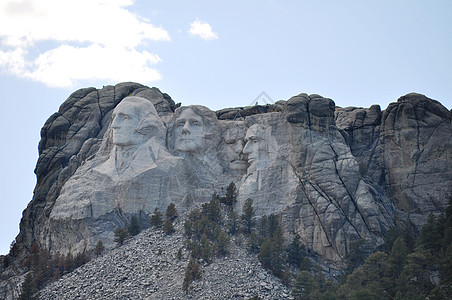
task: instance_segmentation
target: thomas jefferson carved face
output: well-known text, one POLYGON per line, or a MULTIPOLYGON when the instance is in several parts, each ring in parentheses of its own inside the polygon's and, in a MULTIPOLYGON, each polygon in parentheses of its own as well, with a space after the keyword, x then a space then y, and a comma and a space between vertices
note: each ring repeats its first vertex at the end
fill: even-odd
POLYGON ((199 115, 193 110, 193 109, 189 108, 182 111, 175 121, 175 150, 183 152, 194 152, 200 150, 204 147, 205 128, 203 118, 199 115))

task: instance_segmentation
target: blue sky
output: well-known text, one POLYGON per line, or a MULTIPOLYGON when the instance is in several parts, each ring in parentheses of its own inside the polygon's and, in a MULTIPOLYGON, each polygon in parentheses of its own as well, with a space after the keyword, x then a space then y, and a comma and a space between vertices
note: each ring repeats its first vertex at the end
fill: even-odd
POLYGON ((21 214, 32 197, 35 183, 34 167, 36 163, 40 129, 46 120, 73 91, 83 87, 95 87, 127 81, 134 81, 159 88, 184 105, 201 104, 214 110, 229 107, 249 105, 263 90, 275 101, 288 98, 301 92, 314 93, 333 99, 338 106, 368 106, 378 103, 383 109, 403 95, 414 91, 440 101, 447 109, 452 109, 452 2, 448 0, 416 1, 278 1, 272 0, 226 1, 68 0, 0 0, 0 79, 2 114, 0 126, 3 140, 0 152, 1 166, 0 254, 7 253, 11 242, 18 233, 21 214))

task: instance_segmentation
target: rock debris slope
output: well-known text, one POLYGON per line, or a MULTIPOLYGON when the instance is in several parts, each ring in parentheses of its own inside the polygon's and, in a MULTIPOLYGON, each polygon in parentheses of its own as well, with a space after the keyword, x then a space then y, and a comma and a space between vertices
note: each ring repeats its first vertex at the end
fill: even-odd
POLYGON ((187 252, 183 250, 183 257, 180 261, 176 258, 179 248, 183 247, 183 236, 178 233, 168 236, 149 228, 122 246, 88 263, 54 283, 48 286, 40 292, 40 299, 190 299, 248 299, 253 296, 257 295, 264 299, 289 299, 290 291, 275 277, 262 268, 256 257, 250 254, 241 247, 231 243, 230 254, 223 258, 217 259, 209 265, 202 265, 202 279, 193 282, 188 294, 182 291, 185 270, 188 263, 187 252))

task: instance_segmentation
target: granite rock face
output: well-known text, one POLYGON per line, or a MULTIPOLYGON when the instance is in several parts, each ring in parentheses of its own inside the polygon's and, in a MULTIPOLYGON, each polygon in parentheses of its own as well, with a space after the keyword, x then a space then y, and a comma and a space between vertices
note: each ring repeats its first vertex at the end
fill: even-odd
POLYGON ((431 211, 438 214, 445 206, 451 192, 452 175, 451 114, 440 103, 417 94, 405 95, 382 112, 378 105, 370 108, 337 108, 332 100, 316 95, 300 94, 286 101, 279 101, 272 105, 225 109, 217 112, 201 106, 180 107, 167 95, 154 88, 150 88, 134 83, 124 83, 99 89, 83 89, 74 93, 46 123, 41 131, 40 156, 35 170, 38 180, 33 200, 24 212, 18 242, 26 249, 36 240, 54 252, 77 252, 92 249, 99 239, 108 247, 113 247, 113 229, 125 226, 133 215, 139 215, 145 226, 156 206, 163 212, 172 201, 182 213, 210 199, 214 192, 222 196, 228 183, 234 182, 239 190, 234 209, 240 213, 244 202, 251 197, 258 216, 276 214, 281 221, 287 240, 298 233, 306 247, 325 261, 340 263, 347 253, 350 243, 363 238, 373 245, 380 245, 386 232, 394 223, 394 218, 409 218, 415 226, 420 226, 431 211), (142 104, 126 104, 136 101, 142 104))
POLYGON ((359 164, 360 170, 366 181, 394 204, 399 218, 403 219, 408 218, 417 229, 423 224, 430 213, 442 212, 451 194, 452 162, 452 123, 451 113, 437 101, 428 98, 419 94, 412 93, 402 97, 395 103, 391 103, 386 110, 381 111, 378 105, 368 109, 348 108, 338 109, 336 113, 336 123, 345 137, 353 155, 359 164))

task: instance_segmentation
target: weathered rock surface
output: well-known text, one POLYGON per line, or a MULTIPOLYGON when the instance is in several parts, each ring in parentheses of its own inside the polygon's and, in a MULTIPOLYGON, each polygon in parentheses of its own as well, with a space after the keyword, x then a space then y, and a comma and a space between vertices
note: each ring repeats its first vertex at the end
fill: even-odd
MULTIPOLYGON (((107 86, 100 90, 93 88, 80 89, 72 94, 61 106, 58 112, 52 115, 46 122, 41 130, 41 140, 39 144, 39 158, 35 170, 37 181, 33 199, 24 212, 20 225, 20 232, 16 241, 24 247, 29 249, 33 241, 37 240, 47 247, 52 248, 48 241, 49 230, 48 226, 49 216, 64 184, 84 161, 98 151, 103 137, 111 120, 111 113, 115 106, 125 97, 131 95, 145 97, 152 102, 161 116, 166 118, 175 108, 175 104, 168 95, 161 93, 157 88, 149 88, 136 83, 122 83, 115 86, 107 86)), ((70 222, 63 225, 71 229, 70 222)), ((74 228, 79 229, 81 225, 74 228)))
POLYGON ((450 191, 452 177, 451 158, 451 114, 437 102, 415 94, 405 96, 382 112, 377 105, 367 109, 352 108, 336 109, 333 101, 317 95, 302 94, 272 105, 227 109, 215 113, 202 106, 182 107, 178 109, 170 97, 157 91, 131 82, 97 89, 83 89, 75 92, 44 125, 39 149, 40 156, 36 169, 38 180, 34 198, 24 213, 18 242, 27 248, 35 239, 53 251, 76 252, 92 249, 100 238, 107 247, 112 245, 114 227, 125 226, 132 214, 143 214, 145 222, 155 206, 163 210, 172 201, 183 211, 197 203, 208 201, 213 192, 222 193, 229 182, 234 181, 238 188, 238 202, 235 208, 239 211, 247 198, 252 198, 258 215, 275 213, 279 215, 288 238, 298 233, 306 246, 326 260, 338 262, 346 255, 350 242, 362 238, 376 245, 380 243, 385 233, 393 224, 393 217, 409 217, 418 227, 430 212, 438 212, 443 208, 450 191), (112 123, 112 114, 122 99, 131 94, 150 100, 158 114, 152 119, 165 125, 156 125, 162 142, 147 141, 131 154, 121 154, 111 136, 117 126, 112 123), (124 162, 136 171, 120 173, 101 170, 114 170, 124 162), (147 165, 149 171, 136 173, 137 166, 147 165))
POLYGON ((197 204, 208 201, 214 192, 223 195, 228 184, 233 181, 238 189, 238 197, 234 209, 239 212, 247 199, 251 197, 258 216, 277 214, 287 239, 299 234, 305 246, 324 261, 339 265, 348 252, 351 241, 363 239, 376 246, 381 243, 386 232, 394 223, 394 219, 408 219, 418 229, 431 213, 439 213, 444 209, 452 191, 452 134, 451 113, 438 102, 417 94, 407 94, 382 112, 378 104, 368 108, 337 108, 332 100, 316 95, 301 94, 271 105, 224 109, 215 113, 203 106, 178 107, 170 97, 156 89, 133 83, 123 83, 101 89, 83 89, 74 93, 46 123, 41 131, 40 156, 35 170, 38 179, 34 197, 24 212, 17 241, 24 257, 34 240, 54 252, 78 252, 91 249, 99 239, 109 248, 113 247, 113 230, 126 225, 132 215, 140 214, 145 226, 155 206, 163 211, 172 201, 180 211, 186 211, 197 204), (137 96, 149 113, 142 115, 143 108, 127 108, 127 96, 137 96), (125 135, 121 128, 129 128, 125 135))
POLYGON ((178 226, 179 231, 170 237, 151 229, 146 230, 124 245, 88 263, 54 283, 50 285, 40 292, 40 299, 211 299, 248 299, 256 295, 264 299, 289 299, 290 291, 275 277, 262 268, 256 257, 250 254, 243 248, 232 242, 230 246, 230 252, 227 257, 215 259, 214 263, 201 265, 202 279, 193 282, 187 295, 183 292, 182 287, 185 272, 188 262, 188 252, 183 250, 183 257, 180 261, 176 258, 178 250, 183 247, 184 238, 180 233, 182 226, 178 226))
POLYGON ((428 98, 419 94, 412 93, 398 99, 397 103, 391 103, 385 111, 381 112, 379 106, 373 106, 369 109, 347 108, 337 110, 336 115, 337 126, 341 129, 354 156, 358 162, 364 179, 386 198, 390 199, 397 209, 398 217, 403 219, 407 218, 418 228, 423 224, 430 213, 437 213, 443 210, 451 193, 452 163, 452 123, 451 113, 437 101, 428 98))

